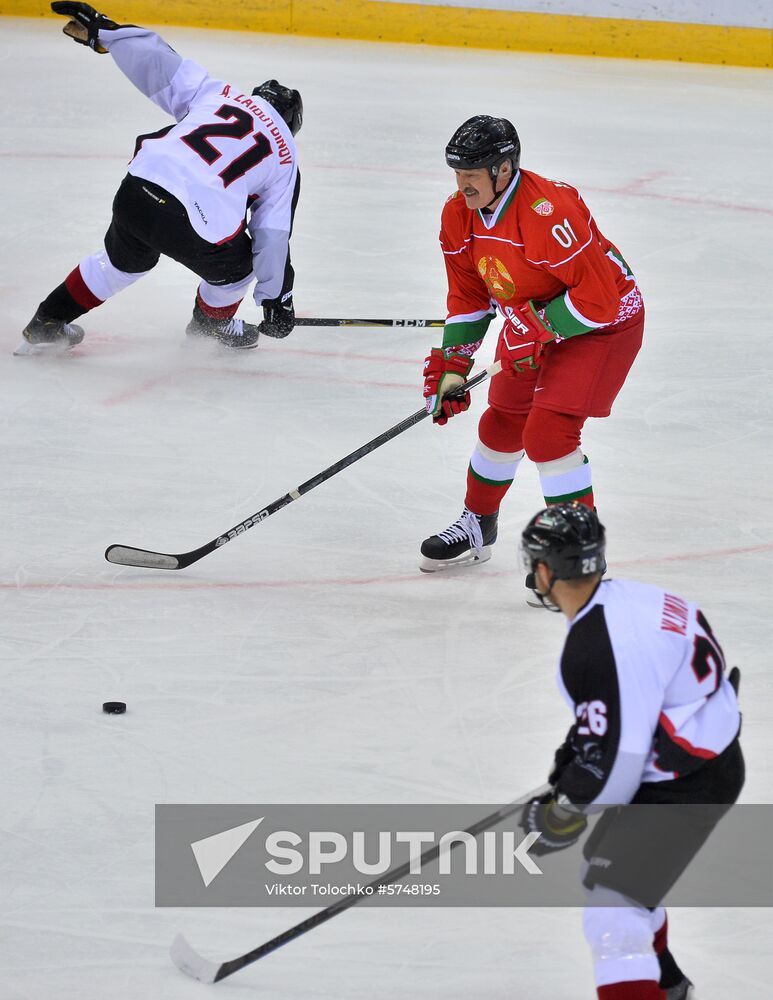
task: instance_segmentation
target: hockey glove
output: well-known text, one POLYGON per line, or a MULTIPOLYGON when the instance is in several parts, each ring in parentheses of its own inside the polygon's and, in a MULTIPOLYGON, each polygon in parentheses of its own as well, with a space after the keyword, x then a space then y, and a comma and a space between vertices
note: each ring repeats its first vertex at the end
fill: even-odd
POLYGON ((539 832, 541 837, 528 849, 531 855, 539 856, 567 848, 576 842, 587 827, 587 819, 584 814, 566 810, 558 805, 552 791, 533 799, 525 805, 519 825, 526 833, 539 832))
POLYGON ((503 374, 512 377, 529 369, 533 370, 539 368, 545 345, 557 339, 557 335, 548 322, 538 311, 533 302, 529 301, 521 306, 511 310, 502 332, 501 362, 503 374))
POLYGON ((50 4, 51 8, 55 13, 71 18, 62 31, 79 44, 87 45, 99 54, 106 54, 108 50, 99 43, 98 35, 99 29, 114 30, 120 27, 116 23, 98 12, 88 4, 80 2, 70 2, 70 0, 59 0, 50 4))
POLYGON ((280 297, 270 300, 264 300, 262 304, 264 320, 259 326, 259 332, 266 336, 277 339, 282 339, 288 336, 294 328, 295 318, 292 296, 288 296, 284 302, 280 297))
POLYGON ((468 409, 470 404, 470 393, 466 393, 460 398, 449 399, 447 395, 463 384, 474 363, 472 359, 460 354, 454 353, 452 349, 433 348, 424 363, 424 383, 423 394, 427 411, 432 416, 435 423, 443 425, 453 416, 468 409))
POLYGON ((562 745, 556 750, 552 769, 548 777, 548 784, 555 787, 564 771, 572 762, 576 758, 576 753, 571 742, 574 730, 572 730, 562 745))

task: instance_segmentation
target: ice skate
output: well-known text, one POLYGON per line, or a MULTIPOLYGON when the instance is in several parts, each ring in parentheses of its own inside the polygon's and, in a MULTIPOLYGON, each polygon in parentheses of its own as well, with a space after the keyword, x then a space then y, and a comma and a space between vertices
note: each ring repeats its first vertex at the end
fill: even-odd
POLYGON ((245 349, 258 347, 259 329, 257 325, 247 323, 238 318, 219 319, 207 316, 200 308, 196 301, 191 319, 186 329, 186 335, 193 338, 200 337, 206 337, 214 339, 228 347, 236 349, 245 349))
POLYGON ((422 559, 419 567, 422 572, 434 572, 447 567, 487 561, 491 556, 491 546, 496 542, 498 514, 486 515, 479 515, 465 508, 459 518, 445 530, 424 540, 421 546, 422 559))
POLYGON ((81 343, 84 338, 84 331, 80 326, 57 319, 48 319, 37 313, 22 331, 23 340, 14 352, 16 356, 43 354, 61 354, 81 343))
POLYGON ((663 988, 667 1000, 697 1000, 694 986, 690 980, 683 976, 682 981, 674 986, 663 988))

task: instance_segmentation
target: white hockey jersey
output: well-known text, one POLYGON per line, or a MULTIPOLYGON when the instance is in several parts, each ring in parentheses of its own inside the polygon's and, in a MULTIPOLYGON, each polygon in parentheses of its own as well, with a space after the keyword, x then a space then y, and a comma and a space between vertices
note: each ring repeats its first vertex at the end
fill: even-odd
POLYGON ((114 30, 99 30, 99 40, 128 79, 157 105, 175 118, 176 124, 140 138, 128 172, 162 186, 184 204, 192 226, 201 237, 213 244, 226 242, 244 227, 248 206, 252 212, 247 227, 252 239, 256 302, 279 296, 284 276, 298 170, 296 148, 290 128, 273 108, 259 97, 249 96, 228 82, 212 79, 202 67, 180 56, 155 33, 137 26, 124 26, 114 30))
POLYGON ((559 667, 558 684, 576 719, 568 737, 575 756, 559 777, 558 791, 576 804, 599 806, 630 803, 642 783, 669 781, 692 773, 726 749, 739 734, 740 716, 735 692, 726 677, 724 655, 707 621, 696 605, 657 587, 629 581, 603 580, 592 598, 571 621, 559 667))

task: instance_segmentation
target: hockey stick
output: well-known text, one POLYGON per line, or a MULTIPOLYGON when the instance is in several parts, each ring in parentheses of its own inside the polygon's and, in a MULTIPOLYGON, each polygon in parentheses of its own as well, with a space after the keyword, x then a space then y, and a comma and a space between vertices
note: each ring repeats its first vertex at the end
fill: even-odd
POLYGON ((370 326, 400 328, 417 327, 421 328, 432 327, 442 327, 446 324, 444 320, 409 319, 361 319, 339 318, 309 318, 295 317, 294 324, 298 326, 346 327, 353 326, 365 327, 370 326))
MULTIPOLYGON (((110 545, 105 552, 105 559, 114 564, 152 569, 176 570, 185 568, 222 546, 299 498, 389 441, 398 436, 428 416, 427 410, 422 408, 278 499, 241 522, 228 531, 198 548, 188 552, 176 554, 162 553, 118 544, 110 545)), ((501 362, 496 362, 458 388, 452 395, 459 396, 497 374, 501 369, 501 362)))
MULTIPOLYGON (((193 949, 182 934, 177 935, 170 949, 170 955, 175 965, 188 976, 206 983, 218 982, 262 958, 355 905, 370 894, 354 893, 343 897, 330 906, 316 913, 254 949, 234 959, 218 964, 204 958, 193 949)), ((545 785, 494 812, 470 826, 464 833, 475 837, 517 812, 531 799, 547 791, 549 786, 545 785)), ((396 866, 368 884, 377 893, 380 886, 387 886, 403 878, 417 861, 414 857, 400 866, 396 866)), ((434 861, 440 854, 441 846, 439 842, 421 854, 419 861, 420 868, 434 861)), ((451 842, 448 849, 452 850, 463 841, 458 839, 451 842)), ((528 848, 522 851, 528 856, 528 848)))

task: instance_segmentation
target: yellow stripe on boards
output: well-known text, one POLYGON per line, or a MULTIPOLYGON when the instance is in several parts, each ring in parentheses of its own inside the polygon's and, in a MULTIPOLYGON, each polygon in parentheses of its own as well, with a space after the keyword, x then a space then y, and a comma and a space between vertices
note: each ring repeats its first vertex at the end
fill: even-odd
MULTIPOLYGON (((159 3, 147 0, 89 0, 90 4, 121 23, 212 28, 226 30, 292 33, 293 0, 172 0, 159 3)), ((25 16, 41 16, 55 19, 64 26, 66 19, 51 12, 49 0, 0 0, 0 15, 25 16)))
POLYGON ((715 63, 752 66, 773 66, 773 30, 691 24, 528 13, 379 2, 375 0, 296 0, 293 13, 293 31, 300 34, 461 46, 494 49, 715 63))
MULTIPOLYGON (((109 15, 129 23, 166 24, 264 32, 286 32, 302 35, 473 47, 477 48, 695 62, 761 67, 773 67, 773 32, 769 29, 516 12, 384 2, 380 0, 220 0, 215 4, 198 0, 169 0, 161 5, 146 0, 110 0, 109 15)), ((46 0, 0 0, 1 15, 54 17, 46 0)))

